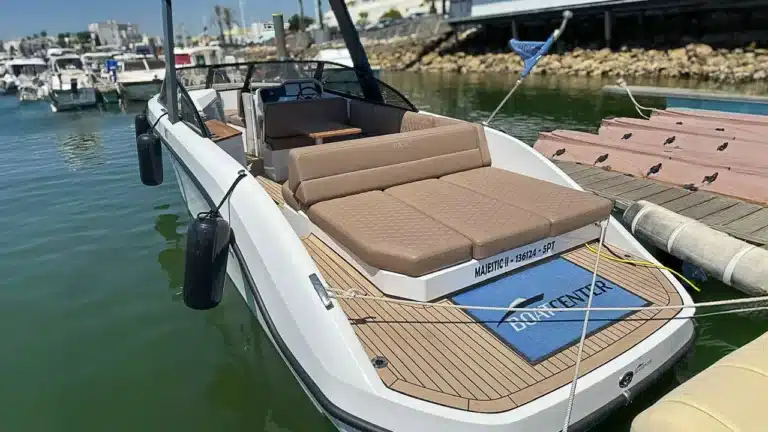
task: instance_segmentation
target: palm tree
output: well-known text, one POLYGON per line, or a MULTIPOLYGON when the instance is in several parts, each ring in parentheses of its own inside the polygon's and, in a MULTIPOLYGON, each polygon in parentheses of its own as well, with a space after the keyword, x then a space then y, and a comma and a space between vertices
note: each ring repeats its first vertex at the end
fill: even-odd
POLYGON ((303 31, 304 27, 304 25, 303 21, 304 15, 303 0, 298 0, 299 10, 298 30, 299 32, 303 31))
POLYGON ((224 22, 229 31, 229 41, 230 45, 233 44, 232 33, 232 20, 231 9, 227 7, 223 9, 224 22))
POLYGON ((220 43, 223 44, 225 43, 224 28, 222 17, 223 13, 222 9, 224 9, 219 5, 214 6, 214 10, 216 17, 217 22, 220 32, 220 43))

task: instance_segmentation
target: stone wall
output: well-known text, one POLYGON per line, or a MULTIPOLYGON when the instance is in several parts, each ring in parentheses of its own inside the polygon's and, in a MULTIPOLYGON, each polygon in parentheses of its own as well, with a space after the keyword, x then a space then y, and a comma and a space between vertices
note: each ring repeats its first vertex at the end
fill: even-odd
MULTIPOLYGON (((768 80, 768 49, 751 46, 733 49, 714 49, 704 44, 690 44, 685 47, 667 50, 625 48, 615 51, 607 49, 593 50, 578 48, 561 54, 553 53, 542 58, 532 73, 579 76, 688 78, 730 83, 768 80)), ((460 34, 437 36, 425 39, 402 37, 385 40, 364 40, 371 65, 386 70, 440 71, 460 73, 483 72, 506 72, 517 73, 522 70, 522 62, 518 56, 507 49, 491 50, 472 42, 473 29, 460 34)), ((261 60, 276 59, 274 47, 261 47, 248 52, 247 60, 261 60)), ((293 54, 295 58, 312 59, 321 47, 314 46, 302 52, 293 54)), ((323 46, 337 47, 341 44, 323 46)))

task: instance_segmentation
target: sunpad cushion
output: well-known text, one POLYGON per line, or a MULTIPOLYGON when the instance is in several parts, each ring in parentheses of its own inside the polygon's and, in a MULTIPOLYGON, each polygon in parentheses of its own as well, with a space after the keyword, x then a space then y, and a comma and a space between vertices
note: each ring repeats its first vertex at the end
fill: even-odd
POLYGON ((441 223, 449 227, 473 242, 473 258, 482 259, 547 237, 550 230, 550 222, 544 217, 450 183, 435 179, 431 179, 388 188, 386 192, 441 223))
POLYGON ((530 177, 493 167, 484 167, 441 177, 441 180, 463 187, 469 190, 545 217, 551 222, 549 236, 556 236, 608 218, 612 209, 611 201, 586 192, 580 191, 530 177))
POLYGON ((307 212, 309 219, 331 237, 368 265, 381 269, 416 277, 471 260, 472 242, 451 229, 392 196, 381 191, 373 191, 321 202, 311 206, 307 212))

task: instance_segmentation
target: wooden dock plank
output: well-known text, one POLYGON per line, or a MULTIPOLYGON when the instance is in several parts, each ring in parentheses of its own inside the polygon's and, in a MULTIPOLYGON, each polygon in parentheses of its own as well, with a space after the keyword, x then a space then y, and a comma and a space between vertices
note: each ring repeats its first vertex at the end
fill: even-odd
POLYGON ((737 205, 739 202, 738 200, 726 197, 716 197, 716 198, 688 208, 680 212, 681 215, 689 217, 696 220, 701 220, 706 217, 737 205))
POLYGON ((624 174, 623 175, 606 180, 594 183, 591 183, 587 189, 594 191, 598 193, 603 190, 630 182, 636 179, 635 177, 624 174))
POLYGON ((754 213, 760 210, 762 207, 758 205, 750 203, 741 202, 734 206, 708 216, 702 218, 699 222, 715 226, 723 226, 754 213))
POLYGON ((620 194, 636 190, 644 187, 652 183, 648 180, 644 179, 635 179, 630 182, 621 184, 616 186, 605 188, 600 192, 613 195, 620 195, 620 194))
POLYGON ((694 192, 684 197, 667 203, 662 206, 677 213, 694 206, 704 203, 713 199, 717 196, 707 192, 694 192))
POLYGON ((761 229, 750 234, 750 236, 754 238, 761 239, 761 242, 764 242, 768 247, 768 226, 761 229))
POLYGON ((578 182, 579 181, 583 181, 579 179, 584 179, 588 177, 607 172, 600 168, 595 168, 593 167, 586 170, 581 171, 570 174, 570 177, 578 182))
POLYGON ((640 189, 624 193, 618 195, 621 199, 633 201, 644 199, 644 198, 667 190, 671 188, 670 186, 658 183, 653 182, 649 182, 646 186, 640 189))
POLYGON ((742 232, 746 234, 752 233, 760 230, 768 225, 768 208, 763 208, 755 212, 742 218, 734 221, 726 225, 727 228, 738 232, 742 232))
POLYGON ((580 171, 586 170, 592 168, 591 166, 569 162, 553 160, 553 163, 558 166, 561 170, 570 176, 570 175, 580 171))
POLYGON ((619 173, 614 171, 604 171, 602 172, 584 179, 579 184, 585 188, 589 188, 592 184, 618 177, 624 177, 623 173, 619 173))
POLYGON ((644 198, 647 201, 660 205, 674 201, 683 197, 691 193, 691 192, 681 188, 670 188, 670 189, 654 195, 644 198))

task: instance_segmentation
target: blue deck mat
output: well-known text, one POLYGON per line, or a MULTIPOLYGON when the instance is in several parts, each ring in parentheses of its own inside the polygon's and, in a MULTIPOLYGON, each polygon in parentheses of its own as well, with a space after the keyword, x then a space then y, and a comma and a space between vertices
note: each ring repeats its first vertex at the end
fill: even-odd
MULTIPOLYGON (((592 275, 589 271, 561 257, 481 285, 452 297, 453 302, 460 305, 508 307, 518 299, 527 299, 525 307, 540 308, 540 312, 519 312, 472 310, 467 311, 473 318, 482 323, 515 351, 534 365, 579 342, 585 311, 565 312, 550 312, 547 308, 563 308, 586 307, 592 275)), ((647 300, 599 276, 596 280, 593 307, 638 307, 650 305, 647 300)), ((622 311, 593 311, 590 315, 588 334, 597 332, 631 313, 622 311)))

